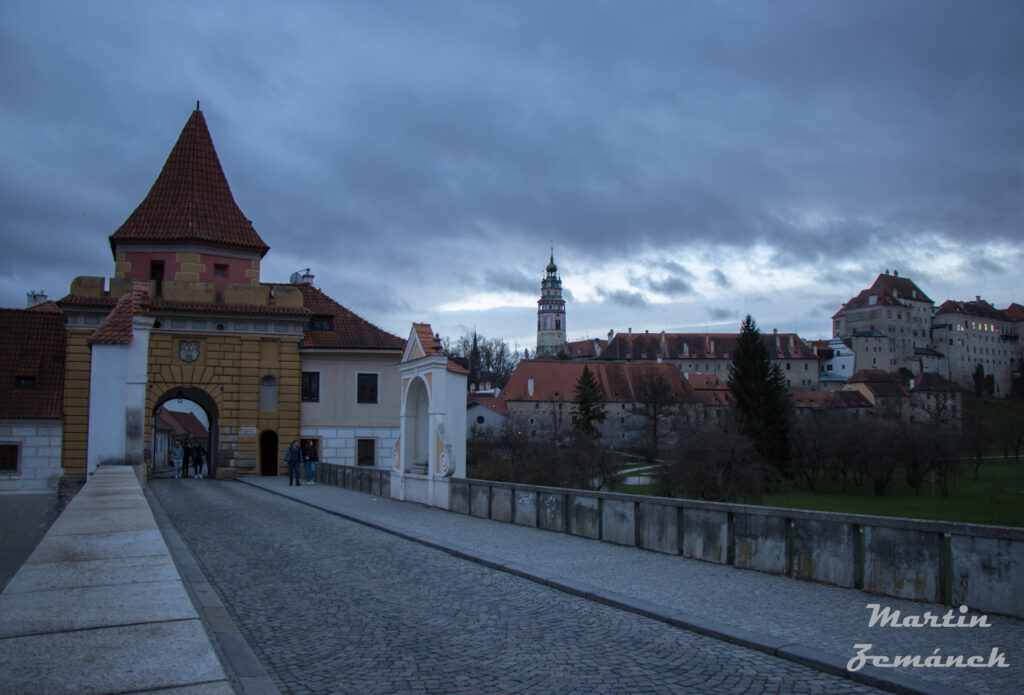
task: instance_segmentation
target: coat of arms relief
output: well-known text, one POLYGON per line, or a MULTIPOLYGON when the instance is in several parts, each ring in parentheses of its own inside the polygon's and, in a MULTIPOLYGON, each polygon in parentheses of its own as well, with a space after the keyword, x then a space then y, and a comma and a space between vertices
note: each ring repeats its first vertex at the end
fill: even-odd
POLYGON ((195 361, 198 359, 200 350, 198 340, 179 340, 179 357, 183 362, 190 363, 195 361))

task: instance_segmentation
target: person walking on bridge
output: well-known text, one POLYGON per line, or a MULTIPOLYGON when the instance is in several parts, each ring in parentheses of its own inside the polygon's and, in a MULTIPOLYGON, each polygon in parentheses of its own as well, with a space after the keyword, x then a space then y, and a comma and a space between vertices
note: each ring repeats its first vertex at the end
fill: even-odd
POLYGON ((175 473, 175 477, 176 479, 181 477, 181 471, 182 461, 184 453, 181 441, 179 440, 175 440, 171 452, 171 457, 175 473))
POLYGON ((301 455, 297 440, 293 440, 285 454, 285 461, 288 467, 289 482, 289 486, 293 485, 301 485, 300 473, 301 455))

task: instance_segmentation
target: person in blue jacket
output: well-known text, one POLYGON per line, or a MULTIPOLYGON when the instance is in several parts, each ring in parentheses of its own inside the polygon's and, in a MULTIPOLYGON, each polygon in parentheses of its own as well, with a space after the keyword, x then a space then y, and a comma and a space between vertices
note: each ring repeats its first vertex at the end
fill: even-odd
POLYGON ((301 485, 300 471, 301 459, 302 458, 299 446, 297 440, 294 440, 287 449, 285 455, 285 461, 288 467, 289 485, 301 485))

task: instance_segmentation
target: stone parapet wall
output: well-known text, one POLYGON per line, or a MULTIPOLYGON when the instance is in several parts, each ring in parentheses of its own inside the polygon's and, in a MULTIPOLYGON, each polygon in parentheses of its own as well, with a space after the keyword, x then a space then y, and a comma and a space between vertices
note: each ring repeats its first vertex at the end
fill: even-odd
POLYGON ((1024 595, 1018 589, 1024 585, 1024 529, 1017 528, 844 514, 523 485, 491 481, 455 479, 451 487, 451 511, 459 513, 585 537, 643 549, 862 590, 876 594, 957 606, 965 605, 975 610, 1024 618, 1024 595))
POLYGON ((316 468, 315 478, 317 482, 385 497, 389 496, 390 474, 388 470, 376 468, 319 463, 316 468))

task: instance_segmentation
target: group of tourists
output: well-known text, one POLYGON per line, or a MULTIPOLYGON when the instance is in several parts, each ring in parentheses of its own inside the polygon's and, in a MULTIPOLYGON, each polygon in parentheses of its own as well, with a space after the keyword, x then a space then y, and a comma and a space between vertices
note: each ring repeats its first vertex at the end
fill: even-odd
POLYGON ((171 457, 174 468, 176 479, 189 476, 190 465, 194 471, 193 477, 197 479, 203 478, 203 465, 206 460, 206 453, 204 448, 198 441, 191 439, 183 441, 179 439, 174 442, 171 451, 171 457))
POLYGON ((316 448, 312 441, 306 442, 304 446, 300 447, 298 439, 293 441, 285 452, 285 461, 288 465, 289 479, 289 486, 303 484, 300 478, 300 466, 304 469, 304 485, 315 485, 315 469, 317 461, 316 448))

